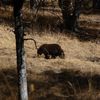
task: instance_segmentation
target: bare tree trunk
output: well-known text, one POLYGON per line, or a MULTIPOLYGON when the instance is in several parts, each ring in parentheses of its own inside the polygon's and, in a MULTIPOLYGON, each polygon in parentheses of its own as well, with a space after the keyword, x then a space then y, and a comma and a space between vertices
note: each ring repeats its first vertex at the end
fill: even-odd
POLYGON ((27 85, 26 70, 25 58, 24 43, 24 32, 22 18, 21 11, 23 4, 24 0, 14 0, 14 14, 15 28, 15 32, 16 44, 16 48, 17 62, 18 77, 18 81, 19 93, 19 100, 28 100, 27 85))

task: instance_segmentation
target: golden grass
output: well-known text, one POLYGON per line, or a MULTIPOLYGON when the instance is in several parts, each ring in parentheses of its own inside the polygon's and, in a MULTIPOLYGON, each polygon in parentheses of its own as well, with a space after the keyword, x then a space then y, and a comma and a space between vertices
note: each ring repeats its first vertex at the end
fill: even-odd
MULTIPOLYGON (((97 91, 91 89, 95 87, 96 86, 92 86, 92 84, 91 79, 93 75, 100 75, 100 44, 95 42, 87 41, 80 41, 76 38, 72 38, 67 36, 68 35, 59 33, 51 32, 47 30, 44 31, 39 33, 37 31, 30 35, 25 37, 33 37, 37 42, 37 44, 38 48, 41 44, 48 43, 59 43, 64 50, 65 54, 65 59, 60 59, 59 57, 55 59, 50 59, 48 60, 43 57, 37 57, 35 46, 33 41, 25 41, 26 60, 28 80, 28 84, 29 96, 30 100, 38 100, 42 98, 47 96, 46 100, 49 98, 52 100, 56 97, 57 100, 65 100, 69 97, 70 98, 71 97, 84 98, 78 100, 89 100, 85 98, 87 98, 95 100, 95 94, 99 99, 100 95, 97 91), (67 75, 66 76, 67 72, 66 72, 62 74, 63 70, 65 71, 69 71, 70 74, 72 74, 71 78, 74 78, 75 74, 77 76, 77 72, 81 75, 89 77, 88 83, 88 86, 83 89, 81 89, 81 85, 79 84, 78 89, 74 86, 74 82, 68 79, 71 79, 67 77, 71 76, 69 74, 67 75), (73 90, 73 93, 69 92, 73 90), (61 80, 58 78, 61 77, 61 80)), ((16 62, 15 41, 15 36, 11 30, 13 29, 7 25, 3 24, 1 25, 0 26, 0 80, 0 100, 17 100, 17 85, 16 62)), ((80 83, 80 79, 78 82, 80 83)))
MULTIPOLYGON (((98 57, 99 59, 100 55, 100 45, 95 43, 90 42, 92 41, 86 42, 81 42, 75 38, 73 39, 69 38, 65 35, 55 34, 49 34, 45 33, 41 36, 40 36, 36 34, 33 36, 34 38, 37 42, 38 48, 41 44, 46 43, 59 43, 64 50, 65 54, 65 59, 61 59, 57 58, 58 59, 53 59, 47 60, 42 57, 38 58, 37 56, 36 58, 36 51, 35 46, 33 41, 25 41, 26 56, 27 64, 27 68, 35 69, 32 71, 39 71, 49 69, 55 69, 57 70, 63 68, 71 68, 79 70, 83 72, 85 71, 90 72, 91 70, 89 69, 93 68, 93 69, 98 71, 99 74, 99 70, 100 62, 93 62, 88 58, 98 57)), ((2 65, 6 68, 4 65, 11 66, 8 64, 15 64, 12 62, 15 62, 15 38, 13 33, 8 31, 9 29, 8 27, 2 27, 0 25, 0 41, 1 55, 0 66, 2 65), (5 59, 7 59, 6 61, 5 63, 5 59), (6 29, 8 28, 8 30, 6 29)))
POLYGON ((100 64, 99 62, 92 62, 87 58, 94 57, 98 57, 99 59, 100 55, 100 46, 98 44, 90 42, 81 42, 76 39, 71 39, 65 36, 57 34, 53 35, 47 35, 49 34, 45 35, 44 33, 44 35, 40 37, 37 35, 34 36, 34 38, 37 42, 38 48, 41 44, 46 43, 59 43, 64 50, 66 56, 65 59, 58 59, 60 58, 55 59, 45 60, 45 59, 41 57, 42 58, 31 58, 35 56, 36 56, 36 51, 34 45, 34 41, 32 44, 32 41, 28 41, 24 42, 27 44, 25 45, 26 47, 27 61, 31 63, 28 63, 32 68, 36 66, 37 70, 39 66, 40 69, 40 65, 42 69, 44 67, 48 69, 52 68, 50 69, 56 68, 56 70, 62 68, 69 68, 73 67, 71 68, 76 69, 83 71, 85 70, 86 71, 91 71, 90 68, 99 68, 99 64, 100 64), (31 44, 30 46, 28 45, 31 44), (32 60, 32 64, 31 62, 32 60), (38 66, 37 64, 38 62, 38 66))
MULTIPOLYGON (((53 35, 46 35, 46 32, 43 36, 35 35, 33 36, 36 41, 37 41, 37 45, 39 46, 44 43, 59 43, 64 50, 66 56, 65 59, 59 59, 61 58, 47 60, 42 57, 38 58, 36 55, 36 50, 33 41, 25 41, 26 58, 28 74, 28 80, 33 80, 35 76, 33 73, 39 73, 47 71, 52 70, 56 73, 61 72, 61 70, 68 70, 79 71, 82 73, 93 75, 94 74, 100 73, 100 62, 93 62, 88 59, 90 57, 100 57, 100 45, 95 43, 87 42, 80 42, 79 40, 75 39, 71 39, 66 36, 61 35, 57 34, 53 35)), ((16 69, 16 65, 15 46, 15 41, 14 36, 12 33, 6 32, 2 37, 0 40, 0 55, 1 53, 0 60, 0 70, 12 69, 16 69)), ((62 94, 61 86, 59 86, 59 84, 54 85, 56 86, 50 87, 50 91, 49 89, 48 92, 54 94, 50 96, 53 98, 53 95, 61 98, 68 98, 71 96, 73 97, 74 95, 78 97, 86 96, 84 93, 82 94, 81 95, 82 89, 77 96, 77 94, 76 90, 73 85, 74 93, 75 94, 70 94, 70 91, 67 96, 62 94)), ((42 94, 38 94, 37 89, 36 90, 37 85, 32 82, 33 83, 28 83, 29 91, 29 96, 30 100, 31 100, 36 96, 44 96, 44 97, 48 94, 44 91, 47 91, 47 90, 43 90, 40 92, 38 92, 42 94), (33 86, 34 84, 34 88, 33 90, 33 86)), ((10 99, 16 100, 17 96, 16 98, 17 91, 15 88, 15 86, 13 86, 13 88, 9 90, 9 89, 7 90, 11 92, 11 94, 8 94, 9 96, 2 94, 1 99, 2 97, 2 96, 8 100, 12 100, 10 99), (15 94, 12 93, 14 92, 15 94)), ((10 84, 8 80, 5 85, 6 86, 11 87, 11 82, 10 84)), ((90 97, 94 95, 94 91, 91 90, 92 94, 88 93, 89 94, 87 97, 90 95, 90 97)), ((10 73, 5 75, 7 78, 10 74, 10 77, 14 78, 14 76, 11 76, 10 73)), ((5 91, 5 87, 4 86, 0 86, 2 87, 2 91, 5 91)), ((90 86, 89 84, 89 88, 88 92, 90 90, 90 86)), ((45 81, 44 77, 42 80, 41 78, 42 82, 44 78, 45 81)), ((38 79, 38 77, 36 76, 37 78, 35 79, 38 79)), ((49 82, 48 85, 49 87, 49 82)), ((35 100, 37 100, 36 98, 35 100)), ((44 85, 43 86, 44 88, 44 85)))

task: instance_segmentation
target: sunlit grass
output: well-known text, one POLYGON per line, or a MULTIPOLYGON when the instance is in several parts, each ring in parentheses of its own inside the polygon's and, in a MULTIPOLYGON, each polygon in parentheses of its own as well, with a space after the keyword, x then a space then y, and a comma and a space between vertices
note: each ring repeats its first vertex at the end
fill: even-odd
MULTIPOLYGON (((34 43, 33 41, 25 41, 26 62, 27 69, 28 85, 29 100, 55 100, 63 100, 70 99, 75 100, 73 99, 80 100, 97 100, 97 98, 100 98, 99 90, 99 88, 97 92, 96 87, 100 87, 96 84, 100 82, 97 82, 100 76, 96 76, 96 75, 100 75, 100 44, 92 41, 81 41, 76 37, 71 37, 66 34, 68 33, 61 33, 58 31, 51 32, 51 31, 47 29, 40 31, 37 29, 34 30, 29 32, 32 35, 26 35, 26 38, 31 37, 35 39, 38 47, 42 44, 47 43, 57 43, 61 46, 65 53, 65 59, 60 59, 59 57, 55 59, 50 59, 48 60, 43 57, 37 57, 37 54, 34 43), (83 82, 85 83, 81 83, 81 81, 83 82)), ((6 20, 5 22, 1 22, 0 29, 0 100, 17 100, 18 95, 17 78, 16 60, 15 43, 15 36, 13 32, 13 28, 7 24, 6 26, 6 20)), ((47 24, 52 21, 54 26, 55 25, 55 21, 59 20, 54 16, 47 12, 43 15, 45 16, 43 24, 47 24), (48 18, 50 17, 50 16, 54 18, 53 20, 48 18), (46 18, 46 23, 45 21, 46 18)), ((0 14, 0 16, 7 19, 7 17, 7 13, 3 13, 3 15, 0 14)), ((8 15, 11 19, 11 11, 8 15)), ((26 13, 25 19, 27 19, 27 15, 26 13)), ((82 15, 83 17, 81 18, 85 19, 84 15, 82 15)), ((31 20, 31 18, 30 18, 27 20, 31 20)))

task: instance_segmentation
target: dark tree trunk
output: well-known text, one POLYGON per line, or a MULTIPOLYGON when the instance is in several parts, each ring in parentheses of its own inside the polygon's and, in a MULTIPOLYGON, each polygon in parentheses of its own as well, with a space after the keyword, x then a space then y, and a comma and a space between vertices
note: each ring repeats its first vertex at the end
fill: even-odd
POLYGON ((19 94, 19 99, 17 100, 28 100, 27 85, 26 70, 25 58, 24 43, 24 32, 22 18, 21 11, 23 4, 24 0, 14 0, 14 14, 15 28, 15 32, 16 44, 16 48, 17 62, 18 77, 19 94))
POLYGON ((65 26, 65 28, 69 30, 74 31, 77 29, 78 25, 78 20, 80 13, 81 4, 81 0, 59 0, 59 5, 62 11, 63 18, 65 26))
POLYGON ((93 0, 93 8, 96 9, 100 9, 100 0, 93 0))

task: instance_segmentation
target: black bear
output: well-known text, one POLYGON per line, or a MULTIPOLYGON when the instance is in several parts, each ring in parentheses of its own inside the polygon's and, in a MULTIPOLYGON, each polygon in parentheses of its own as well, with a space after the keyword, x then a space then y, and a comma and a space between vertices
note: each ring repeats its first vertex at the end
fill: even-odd
POLYGON ((64 58, 65 56, 64 52, 59 44, 44 44, 40 46, 37 50, 37 54, 40 55, 44 54, 45 58, 48 59, 51 57, 52 58, 56 58, 58 55, 60 58, 64 58))

